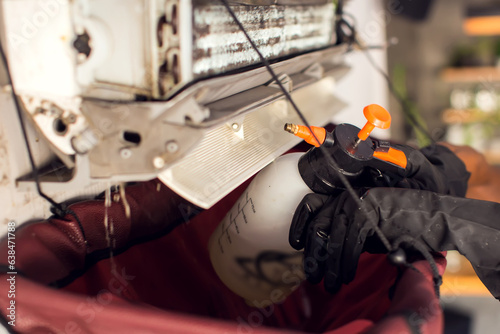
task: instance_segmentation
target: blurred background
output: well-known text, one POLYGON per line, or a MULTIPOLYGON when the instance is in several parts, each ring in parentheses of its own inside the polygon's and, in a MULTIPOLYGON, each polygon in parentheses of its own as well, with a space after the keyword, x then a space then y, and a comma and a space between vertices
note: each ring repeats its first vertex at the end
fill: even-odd
MULTIPOLYGON (((383 4, 385 8, 378 15, 383 15, 386 22, 388 73, 399 96, 399 101, 392 93, 389 102, 395 121, 391 129, 393 139, 425 146, 426 137, 413 127, 409 126, 401 112, 402 104, 418 119, 434 140, 444 140, 454 144, 469 145, 485 154, 489 162, 496 165, 500 164, 500 2, 488 0, 447 0, 397 1, 386 0, 383 4)), ((448 267, 444 280, 442 292, 442 304, 446 311, 445 333, 498 333, 500 328, 500 303, 492 298, 476 277, 468 262, 457 253, 449 252, 448 257, 448 267)), ((363 23, 357 23, 363 32, 363 23)))

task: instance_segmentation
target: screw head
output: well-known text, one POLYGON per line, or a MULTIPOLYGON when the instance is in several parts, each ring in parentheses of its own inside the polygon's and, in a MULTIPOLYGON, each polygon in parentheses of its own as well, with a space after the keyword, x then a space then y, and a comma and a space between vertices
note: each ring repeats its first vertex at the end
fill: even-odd
POLYGON ((177 142, 173 140, 166 143, 166 151, 171 154, 177 152, 179 150, 179 146, 177 142))
POLYGON ((234 129, 232 130, 236 132, 240 130, 240 124, 238 123, 232 123, 231 128, 234 129))
POLYGON ((132 155, 132 151, 128 148, 124 148, 120 150, 120 155, 122 159, 129 159, 132 155))
POLYGON ((164 167, 166 163, 163 157, 159 156, 156 156, 153 160, 153 165, 156 169, 160 169, 164 167))
POLYGON ((75 114, 71 113, 66 117, 66 119, 67 123, 71 124, 76 123, 77 119, 77 116, 75 114))

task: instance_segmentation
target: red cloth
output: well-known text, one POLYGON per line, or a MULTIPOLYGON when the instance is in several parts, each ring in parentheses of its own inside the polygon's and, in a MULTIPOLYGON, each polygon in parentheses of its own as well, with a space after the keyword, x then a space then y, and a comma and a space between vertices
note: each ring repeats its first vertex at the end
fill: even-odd
MULTIPOLYGON (((211 267, 207 249, 208 237, 243 190, 242 186, 221 202, 163 237, 133 246, 120 254, 92 265, 88 263, 89 254, 108 253, 103 223, 104 215, 103 200, 79 203, 71 207, 81 219, 89 245, 87 252, 80 231, 73 217, 67 216, 67 221, 56 219, 19 228, 16 232, 16 267, 31 280, 16 275, 15 330, 24 333, 273 333, 281 330, 332 334, 369 332, 378 333, 411 333, 409 324, 421 327, 423 333, 438 333, 442 331, 442 312, 433 290, 432 278, 428 264, 422 261, 414 264, 424 275, 407 269, 398 284, 393 300, 389 300, 389 290, 396 278, 397 270, 387 262, 385 256, 364 254, 361 259, 355 280, 333 296, 325 292, 321 285, 311 285, 306 282, 282 303, 261 309, 251 307, 224 286, 211 267), (62 289, 48 288, 47 284, 65 277, 76 270, 85 271, 84 275, 62 289)), ((121 202, 113 204, 107 211, 114 223, 117 248, 124 249, 127 245, 169 229, 168 222, 182 217, 185 211, 175 195, 162 185, 157 189, 159 181, 153 180, 127 189, 127 199, 131 208, 131 220, 126 219, 121 202)), ((9 275, 4 275, 0 281, 0 307, 4 315, 9 315, 9 275)), ((5 239, 0 245, 0 259, 5 263, 7 251, 5 239)), ((441 257, 438 262, 439 270, 444 271, 445 262, 441 257)))

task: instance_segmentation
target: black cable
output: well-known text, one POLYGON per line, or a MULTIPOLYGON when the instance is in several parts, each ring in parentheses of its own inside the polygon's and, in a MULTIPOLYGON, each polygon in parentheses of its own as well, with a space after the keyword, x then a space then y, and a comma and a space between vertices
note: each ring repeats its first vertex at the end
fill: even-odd
POLYGON ((62 219, 66 213, 72 215, 75 219, 80 229, 86 246, 87 246, 87 239, 81 222, 75 212, 63 206, 62 204, 58 203, 42 191, 40 181, 39 173, 34 161, 32 150, 30 146, 25 123, 22 114, 22 109, 19 102, 13 82, 7 58, 1 42, 0 45, 0 54, 6 73, 8 81, 11 87, 12 96, 17 114, 21 127, 23 139, 26 147, 33 177, 35 181, 36 189, 39 195, 52 205, 51 211, 62 219))
MULTIPOLYGON (((429 264, 432 272, 434 288, 436 296, 439 298, 440 294, 440 287, 442 284, 442 277, 439 272, 436 262, 434 258, 425 244, 421 241, 411 236, 407 235, 400 236, 394 243, 393 246, 396 249, 400 248, 401 244, 405 243, 409 245, 418 251, 424 258, 429 264)), ((411 268, 422 274, 420 271, 415 268, 405 260, 404 265, 411 268)))
POLYGON ((337 39, 336 43, 339 44, 344 43, 343 36, 341 29, 341 25, 339 23, 340 20, 342 20, 344 14, 343 7, 344 5, 343 0, 338 0, 336 5, 335 12, 335 30, 337 38, 337 39))
MULTIPOLYGON (((228 0, 220 0, 223 4, 239 28, 245 36, 247 40, 258 55, 262 63, 270 74, 272 78, 279 87, 301 120, 309 129, 316 141, 320 142, 317 137, 311 129, 311 127, 306 119, 292 98, 290 94, 285 88, 274 71, 271 67, 269 62, 262 54, 257 46, 249 35, 245 28, 239 20, 227 1, 228 0)), ((367 220, 373 227, 377 235, 388 251, 392 250, 391 245, 376 223, 368 213, 362 200, 358 196, 347 179, 342 173, 338 172, 339 168, 337 164, 329 154, 327 150, 323 146, 319 146, 328 162, 332 165, 337 172, 340 179, 348 192, 353 198, 364 214, 367 220)))
MULTIPOLYGON (((410 108, 407 100, 400 95, 395 88, 392 82, 387 73, 385 73, 383 69, 379 67, 371 55, 368 47, 363 46, 359 40, 356 36, 356 32, 355 27, 346 21, 346 20, 342 18, 338 21, 340 25, 344 25, 346 27, 351 31, 351 34, 343 37, 343 39, 347 39, 349 43, 356 44, 360 49, 364 53, 372 67, 384 78, 391 93, 394 96, 401 106, 404 116, 410 121, 410 125, 416 128, 428 138, 431 143, 435 142, 432 137, 428 132, 409 110, 410 108)), ((342 32, 344 30, 339 30, 342 32)))
POLYGON ((337 0, 337 5, 335 13, 338 17, 342 17, 344 13, 343 8, 344 4, 344 0, 337 0))
MULTIPOLYGON (((416 128, 428 138, 432 144, 435 142, 427 131, 409 110, 408 102, 397 91, 388 75, 377 64, 370 53, 367 47, 362 46, 356 35, 356 31, 353 25, 349 24, 342 16, 338 20, 338 25, 340 26, 344 25, 351 31, 350 35, 345 35, 341 38, 348 43, 350 48, 351 44, 356 44, 365 55, 372 66, 385 80, 391 93, 396 99, 400 103, 403 113, 412 124, 411 125, 416 128)), ((436 263, 429 251, 421 242, 409 236, 400 236, 392 246, 392 253, 399 249, 405 253, 400 244, 404 242, 409 243, 422 254, 422 255, 429 264, 432 272, 435 294, 439 299, 440 293, 440 287, 442 283, 442 277, 439 273, 436 263)), ((402 264, 407 267, 423 275, 423 273, 406 261, 406 254, 402 264)), ((336 31, 343 34, 344 30, 340 28, 336 31)), ((350 17, 355 20, 353 16, 350 17)))
POLYGON ((409 110, 408 101, 404 98, 398 93, 388 75, 378 66, 373 58, 370 53, 369 49, 365 47, 362 48, 356 38, 356 42, 366 56, 370 63, 385 80, 387 83, 389 89, 392 94, 400 104, 404 115, 410 120, 412 126, 416 128, 428 138, 431 143, 435 142, 432 137, 428 132, 409 110))

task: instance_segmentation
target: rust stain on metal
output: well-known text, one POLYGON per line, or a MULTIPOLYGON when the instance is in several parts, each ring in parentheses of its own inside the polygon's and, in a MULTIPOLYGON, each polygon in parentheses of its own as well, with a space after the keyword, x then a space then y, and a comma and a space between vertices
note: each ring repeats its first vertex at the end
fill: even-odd
POLYGON ((10 179, 9 177, 10 173, 10 167, 8 153, 8 144, 7 139, 6 139, 2 128, 0 126, 0 186, 8 186, 10 179))
MULTIPOLYGON (((330 2, 322 5, 274 6, 233 6, 236 15, 266 58, 271 59, 311 50, 329 45, 333 38, 334 5, 330 2)), ((223 6, 212 5, 195 7, 194 18, 193 74, 198 77, 221 73, 257 63, 259 60, 258 56, 247 41, 244 35, 223 6)))

